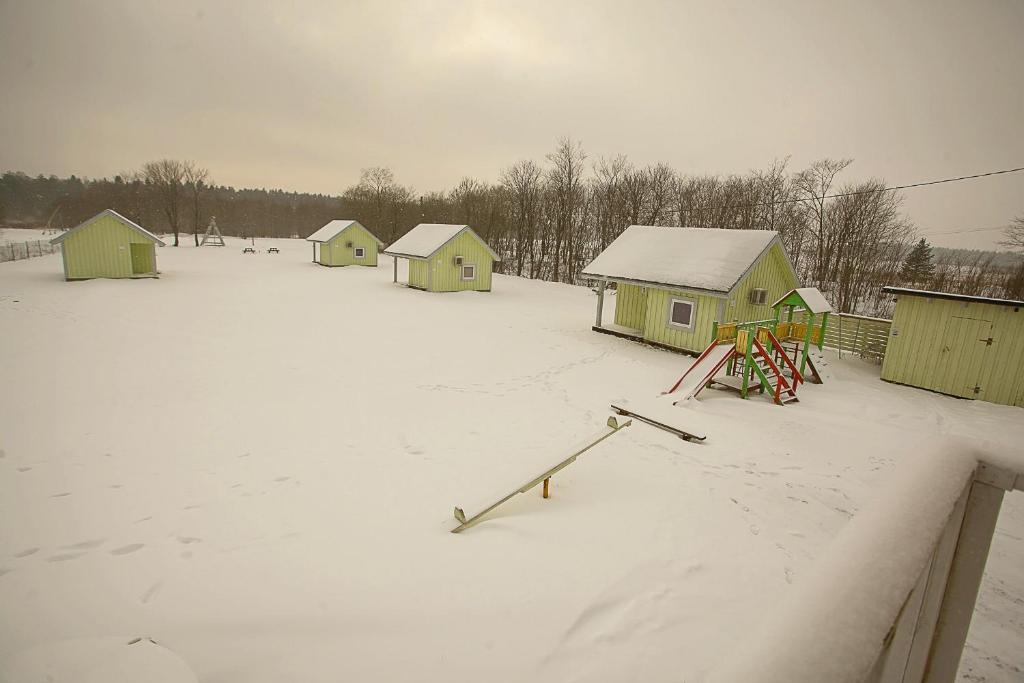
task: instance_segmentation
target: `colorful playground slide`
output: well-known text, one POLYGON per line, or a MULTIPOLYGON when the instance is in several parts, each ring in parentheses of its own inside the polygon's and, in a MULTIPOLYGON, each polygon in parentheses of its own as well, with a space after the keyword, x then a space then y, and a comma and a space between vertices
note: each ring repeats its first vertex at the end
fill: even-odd
POLYGON ((673 395, 675 402, 683 401, 693 397, 725 366, 735 349, 735 345, 731 343, 711 344, 667 393, 673 395))

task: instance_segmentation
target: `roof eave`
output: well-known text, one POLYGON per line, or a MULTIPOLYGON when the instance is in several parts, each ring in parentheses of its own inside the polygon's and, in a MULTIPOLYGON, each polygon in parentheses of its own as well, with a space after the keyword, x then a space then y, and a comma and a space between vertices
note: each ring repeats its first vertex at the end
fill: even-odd
POLYGON ((720 298, 724 298, 728 296, 729 292, 724 290, 715 290, 685 285, 660 282, 619 276, 599 274, 585 271, 580 274, 583 277, 608 281, 623 282, 631 284, 683 291, 720 298))
POLYGON ((919 290, 908 288, 886 286, 882 288, 882 292, 899 295, 916 296, 923 298, 933 298, 994 305, 1018 307, 1024 307, 1024 301, 1000 299, 959 294, 943 292, 933 292, 926 290, 919 290))

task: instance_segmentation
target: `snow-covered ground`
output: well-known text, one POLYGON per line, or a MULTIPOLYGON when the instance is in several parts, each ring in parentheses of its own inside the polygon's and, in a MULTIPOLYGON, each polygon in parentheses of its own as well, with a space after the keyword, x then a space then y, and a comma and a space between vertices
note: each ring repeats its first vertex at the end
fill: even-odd
POLYGON ((33 242, 38 240, 49 241, 60 233, 45 230, 24 228, 0 228, 0 245, 15 243, 33 242))
MULTIPOLYGON (((470 514, 561 459, 579 440, 601 430, 611 399, 650 396, 668 388, 692 359, 590 331, 596 296, 585 288, 495 276, 493 292, 436 295, 393 286, 388 258, 377 268, 323 268, 310 263, 310 246, 301 240, 257 240, 258 255, 242 255, 242 242, 229 238, 227 248, 158 249, 159 280, 63 282, 57 255, 0 265, 0 663, 55 640, 132 635, 148 636, 181 656, 204 683, 303 681, 700 681, 804 575, 835 534, 866 504, 895 464, 926 437, 947 432, 1024 441, 1021 409, 953 399, 879 381, 877 365, 831 357, 824 385, 802 387, 800 403, 785 407, 706 390, 695 408, 709 439, 698 446, 638 423, 606 441, 552 479, 552 498, 523 494, 462 535, 451 535, 453 505, 470 514)), ((1008 496, 961 673, 962 681, 1020 681, 1024 666, 1024 501, 1008 496)))

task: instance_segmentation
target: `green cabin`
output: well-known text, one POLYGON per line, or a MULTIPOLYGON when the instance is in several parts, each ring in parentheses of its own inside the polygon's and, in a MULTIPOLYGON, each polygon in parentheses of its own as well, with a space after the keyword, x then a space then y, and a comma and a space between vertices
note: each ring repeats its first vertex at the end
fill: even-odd
POLYGON ((584 269, 583 276, 599 282, 595 330, 689 353, 700 353, 711 343, 719 324, 767 321, 774 319, 772 304, 799 286, 797 275, 776 231, 733 230, 651 226, 630 226, 584 269), (605 290, 610 283, 616 288, 613 321, 604 320, 605 290))
POLYGON ((379 248, 384 244, 367 229, 355 220, 344 220, 340 219, 331 221, 306 238, 313 246, 313 262, 329 267, 340 266, 359 265, 376 267, 379 248))
POLYGON ((65 280, 81 280, 97 278, 157 278, 156 245, 165 246, 163 241, 134 222, 111 209, 108 209, 51 240, 51 244, 61 246, 65 280))
POLYGON ((1024 407, 1024 302, 891 287, 884 287, 883 292, 896 296, 896 304, 881 372, 882 380, 913 386, 953 396, 1024 407))
POLYGON ((407 287, 431 292, 480 291, 491 292, 493 263, 501 261, 498 256, 468 225, 430 224, 419 224, 382 252, 394 258, 394 282, 398 282, 398 259, 407 259, 409 263, 407 287))

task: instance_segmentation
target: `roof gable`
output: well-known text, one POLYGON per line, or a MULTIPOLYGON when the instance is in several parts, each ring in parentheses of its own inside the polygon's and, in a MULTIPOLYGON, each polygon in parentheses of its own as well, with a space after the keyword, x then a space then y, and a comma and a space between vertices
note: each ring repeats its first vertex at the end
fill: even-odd
POLYGON ((357 227, 365 232, 369 235, 381 246, 383 246, 383 242, 356 220, 346 219, 336 219, 331 221, 307 237, 306 241, 325 243, 331 241, 352 227, 357 227))
POLYGON ((467 225, 443 224, 419 224, 384 250, 383 254, 418 259, 430 258, 445 245, 461 234, 468 233, 481 244, 495 261, 500 261, 499 256, 467 225))
POLYGON ((584 276, 617 279, 724 294, 730 293, 774 243, 780 242, 776 231, 736 230, 650 226, 630 226, 582 271, 584 276))
POLYGON ((111 209, 107 209, 61 234, 51 240, 51 244, 57 244, 61 243, 74 233, 84 229, 91 225, 103 217, 108 215, 131 229, 135 230, 148 239, 161 246, 165 246, 165 243, 155 235, 129 219, 111 209))
POLYGON ((818 289, 813 287, 804 287, 791 290, 777 301, 772 304, 772 308, 777 308, 780 304, 801 306, 812 313, 816 314, 832 312, 833 309, 818 289))

